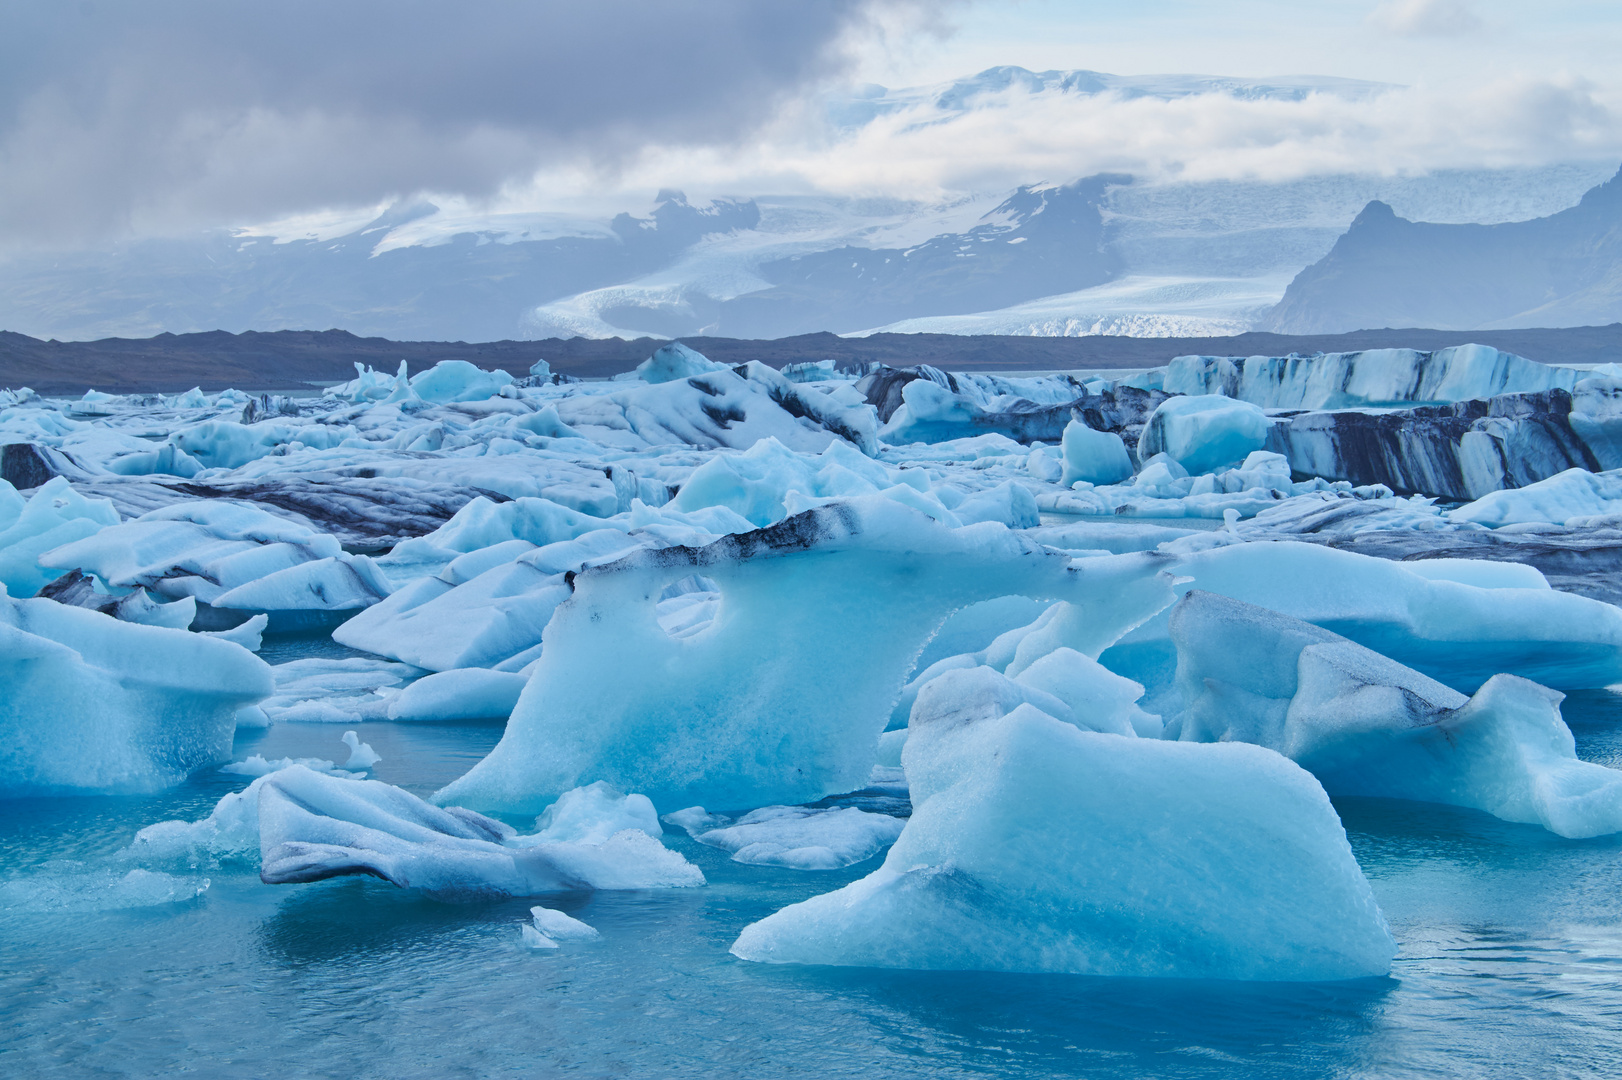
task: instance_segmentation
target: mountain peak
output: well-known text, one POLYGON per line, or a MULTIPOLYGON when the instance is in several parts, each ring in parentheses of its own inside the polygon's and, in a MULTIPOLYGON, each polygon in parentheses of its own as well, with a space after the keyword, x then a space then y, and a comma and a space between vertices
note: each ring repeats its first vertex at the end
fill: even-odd
POLYGON ((1390 205, 1380 200, 1371 200, 1356 217, 1351 224, 1351 228, 1376 226, 1400 220, 1390 205))

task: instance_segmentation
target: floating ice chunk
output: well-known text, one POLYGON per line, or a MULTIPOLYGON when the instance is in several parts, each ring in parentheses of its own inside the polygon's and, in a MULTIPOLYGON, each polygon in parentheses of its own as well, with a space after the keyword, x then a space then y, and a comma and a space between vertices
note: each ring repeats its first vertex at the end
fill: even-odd
POLYGON ((819 361, 809 361, 787 364, 781 370, 784 377, 798 383, 809 383, 825 381, 841 377, 836 370, 836 362, 831 359, 819 361))
POLYGON ((567 792, 540 814, 536 821, 537 834, 522 842, 561 842, 599 844, 626 829, 638 830, 656 838, 663 834, 654 806, 646 796, 639 794, 626 795, 607 783, 599 782, 567 792))
POLYGON ((353 730, 343 733, 342 741, 351 751, 343 766, 347 770, 370 770, 372 766, 382 760, 380 755, 375 752, 369 744, 360 742, 358 734, 353 730))
MULTIPOLYGON (((1050 483, 1060 483, 1066 468, 1062 454, 1055 457, 1052 448, 1040 447, 1030 451, 1025 460, 1025 469, 1033 478, 1050 483)), ((1130 463, 1128 463, 1128 475, 1130 475, 1130 463)))
POLYGON ((572 942, 596 940, 601 936, 596 929, 560 911, 539 906, 530 908, 532 922, 524 926, 522 937, 526 945, 532 948, 551 949, 559 947, 559 942, 572 942))
POLYGON ((91 536, 105 528, 119 523, 119 515, 109 500, 87 499, 74 490, 66 478, 58 476, 41 485, 25 503, 10 483, 0 479, 0 581, 11 595, 21 597, 31 596, 44 586, 62 576, 63 568, 42 566, 38 560, 42 554, 63 544, 91 536))
POLYGON ((581 433, 563 422, 557 411, 556 406, 549 404, 530 415, 516 418, 512 423, 512 430, 515 438, 519 438, 525 433, 552 439, 572 438, 576 439, 581 438, 581 433))
POLYGON ((289 760, 285 763, 267 762, 267 772, 256 778, 246 789, 222 797, 208 816, 195 822, 175 820, 160 822, 139 830, 127 851, 130 857, 149 862, 182 862, 199 863, 224 859, 257 857, 259 852, 258 796, 266 778, 285 770, 305 767, 302 762, 289 760))
POLYGON ((171 434, 166 444, 175 448, 177 462, 184 460, 210 468, 235 469, 277 452, 300 448, 329 449, 338 445, 353 429, 323 425, 298 425, 269 421, 246 425, 227 420, 211 419, 171 434))
POLYGON ((702 805, 682 809, 662 816, 661 820, 684 829, 692 837, 696 838, 700 833, 724 826, 732 820, 727 816, 708 813, 702 805))
POLYGON ((297 765, 322 773, 344 777, 358 777, 360 773, 352 773, 338 769, 334 761, 312 758, 291 758, 267 759, 260 755, 252 755, 242 761, 230 763, 220 768, 221 773, 246 776, 256 778, 297 765))
POLYGON ((273 689, 268 666, 241 647, 182 631, 121 622, 98 613, 42 599, 15 601, 0 587, 0 795, 156 791, 178 782, 193 771, 229 759, 238 709, 264 698, 273 689))
POLYGON ((117 618, 143 625, 166 627, 172 629, 189 629, 196 617, 196 600, 190 597, 167 603, 155 603, 146 591, 139 588, 117 605, 117 618))
POLYGON ((261 613, 255 615, 231 630, 205 632, 205 636, 213 637, 236 644, 253 652, 258 652, 262 646, 262 636, 269 623, 269 614, 261 613))
POLYGON ((697 868, 639 829, 625 829, 599 844, 544 841, 514 846, 515 831, 499 822, 460 808, 439 809, 396 787, 374 781, 339 780, 294 766, 257 780, 262 880, 269 884, 305 882, 352 874, 367 874, 438 897, 519 896, 587 889, 640 889, 703 885, 703 877, 697 868))
POLYGON ((110 586, 125 588, 141 585, 159 595, 175 599, 191 596, 208 605, 230 590, 303 563, 342 556, 336 537, 246 503, 225 499, 189 500, 155 510, 135 519, 100 530, 96 535, 51 549, 40 557, 40 565, 61 570, 78 569, 94 575, 110 586))
POLYGON ((1495 675, 1471 699, 1429 678, 1319 627, 1224 597, 1193 590, 1173 610, 1170 626, 1178 648, 1178 684, 1187 706, 1179 722, 1181 739, 1199 741, 1246 741, 1274 748, 1316 774, 1331 794, 1379 796, 1473 807, 1510 821, 1539 824, 1563 836, 1581 838, 1622 831, 1622 772, 1576 759, 1573 739, 1558 710, 1562 695, 1511 675, 1495 675))
POLYGON ((105 463, 106 470, 116 475, 135 476, 159 474, 193 478, 206 467, 175 444, 166 444, 155 449, 128 453, 112 458, 105 463))
POLYGON ((552 373, 549 362, 542 358, 538 358, 528 369, 528 374, 532 377, 544 380, 549 379, 552 373))
POLYGON ((388 719, 399 721, 440 721, 466 719, 504 719, 509 716, 528 680, 526 675, 469 668, 431 674, 405 687, 388 704, 388 719))
POLYGON ((727 370, 726 365, 712 361, 698 352, 678 342, 673 342, 660 348, 634 370, 633 375, 642 381, 651 384, 664 383, 717 371, 727 370))
POLYGON ((595 928, 560 911, 540 906, 530 908, 534 927, 558 941, 580 941, 595 940, 601 936, 595 928))
POLYGON ((1098 485, 1116 484, 1132 477, 1132 464, 1125 445, 1120 436, 1110 432, 1096 431, 1077 420, 1071 420, 1065 427, 1062 438, 1063 470, 1058 482, 1067 488, 1079 480, 1098 485))
POLYGON ((1011 480, 994 488, 968 496, 953 509, 953 514, 959 522, 965 525, 989 521, 1020 529, 1034 527, 1039 524, 1039 516, 1034 497, 1026 487, 1011 480))
POLYGON ((532 813, 585 780, 601 779, 668 805, 750 806, 805 803, 860 787, 872 765, 875 745, 915 656, 951 610, 1007 594, 1074 598, 1102 647, 1168 603, 1172 594, 1156 560, 1140 555, 1073 562, 993 523, 948 529, 886 498, 871 496, 814 509, 770 528, 722 539, 705 548, 638 551, 611 565, 583 570, 546 628, 546 643, 500 744, 469 773, 436 795, 437 800, 505 812, 532 813), (721 594, 719 614, 708 631, 677 641, 658 626, 657 605, 665 586, 697 572, 715 581, 721 594))
POLYGON ((353 723, 387 719, 392 696, 399 686, 423 674, 420 668, 366 657, 342 659, 308 658, 277 665, 271 669, 276 682, 276 691, 262 706, 271 720, 276 722, 353 723))
POLYGON ((410 387, 417 397, 427 402, 442 403, 483 400, 497 395, 503 387, 513 383, 512 375, 502 370, 485 371, 466 361, 445 360, 411 378, 410 387))
POLYGON ((864 811, 855 807, 829 808, 774 806, 753 810, 731 824, 697 833, 694 838, 701 843, 727 851, 737 863, 807 870, 836 869, 862 861, 879 853, 901 833, 904 821, 892 816, 864 811))
POLYGON ((1145 426, 1139 441, 1139 458, 1145 461, 1161 452, 1166 452, 1192 474, 1209 473, 1221 467, 1242 461, 1248 454, 1265 446, 1270 423, 1262 409, 1249 403, 1215 395, 1170 398, 1159 405, 1145 426))
MULTIPOLYGON (((1495 673, 1511 673, 1560 690, 1607 686, 1622 680, 1622 610, 1602 602, 1542 587, 1483 588, 1450 580, 1431 580, 1410 569, 1415 566, 1303 542, 1239 543, 1183 556, 1167 567, 1184 579, 1177 591, 1198 588, 1286 614, 1333 631, 1467 694, 1473 692, 1495 673)), ((1171 716, 1157 695, 1171 685, 1176 658, 1167 630, 1168 615, 1163 613, 1126 636, 1100 659, 1107 667, 1150 688, 1145 708, 1171 716)), ((1515 579, 1491 569, 1472 573, 1478 581, 1515 579)), ((1441 568, 1457 578, 1458 569, 1441 568)))
POLYGON ((1449 402, 1487 398, 1506 393, 1533 393, 1558 387, 1569 390, 1588 373, 1536 362, 1483 345, 1469 344, 1428 352, 1405 349, 1382 349, 1287 357, 1237 357, 1185 356, 1174 358, 1164 371, 1163 384, 1167 392, 1183 394, 1227 394, 1269 409, 1331 409, 1410 402, 1449 402))
POLYGON ((1591 517, 1609 517, 1622 514, 1622 469, 1598 473, 1579 468, 1573 468, 1520 488, 1492 491, 1477 500, 1446 513, 1447 520, 1457 523, 1470 522, 1497 528, 1507 525, 1537 523, 1563 524, 1591 517))
MULTIPOLYGON (((492 568, 469 581, 454 586, 441 578, 428 578, 409 585, 348 621, 334 632, 334 640, 350 647, 397 658, 419 667, 442 672, 465 667, 495 667, 539 644, 556 605, 568 597, 569 589, 560 571, 537 567, 533 561, 521 558, 492 568)), ((626 547, 638 546, 620 534, 615 534, 626 547)))
POLYGON ((421 573, 433 574, 459 556, 519 539, 537 547, 574 538, 604 527, 603 520, 543 498, 518 498, 499 504, 480 495, 467 503, 450 519, 429 535, 405 540, 379 562, 387 575, 411 576, 412 567, 426 567, 421 573))
POLYGON ((906 734, 904 729, 888 730, 880 736, 875 762, 875 768, 889 768, 900 769, 906 734))
POLYGON ((658 446, 746 449, 765 438, 775 438, 792 450, 814 453, 841 439, 876 450, 876 420, 872 407, 864 403, 847 405, 813 389, 799 387, 763 365, 751 364, 743 366, 744 375, 728 367, 651 386, 636 380, 607 394, 567 396, 555 402, 560 419, 583 437, 602 445, 632 450, 658 446))
POLYGON ((358 610, 376 603, 392 591, 391 583, 370 558, 345 553, 340 555, 303 563, 278 570, 217 595, 211 603, 215 607, 278 614, 283 625, 289 621, 286 612, 345 612, 358 610))
POLYGON ((1329 800, 1312 776, 1274 752, 1243 744, 1189 745, 1082 731, 1024 703, 1005 716, 915 715, 904 758, 915 809, 878 871, 842 889, 786 908, 746 928, 731 948, 736 956, 755 961, 876 967, 1082 973, 1091 975, 1313 981, 1383 975, 1396 949, 1329 800))

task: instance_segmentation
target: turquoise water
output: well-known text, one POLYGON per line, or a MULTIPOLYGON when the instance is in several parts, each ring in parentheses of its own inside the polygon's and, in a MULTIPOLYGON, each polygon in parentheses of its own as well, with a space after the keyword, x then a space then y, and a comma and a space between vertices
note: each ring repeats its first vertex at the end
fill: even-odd
MULTIPOLYGON (((545 901, 599 928, 602 940, 534 953, 519 944, 530 901, 454 905, 431 902, 368 878, 268 888, 248 865, 172 870, 177 881, 124 883, 117 855, 140 826, 172 817, 198 818, 245 778, 208 775, 158 797, 31 800, 0 804, 0 1073, 9 1076, 149 1076, 185 1071, 211 1077, 599 1077, 1402 1077, 1611 1076, 1622 1074, 1622 839, 1574 842, 1468 811, 1368 799, 1338 802, 1349 836, 1402 947, 1391 978, 1343 984, 1273 985, 772 967, 738 962, 725 951, 742 926, 783 905, 848 882, 876 864, 820 874, 740 866, 678 834, 665 839, 702 867, 711 884, 699 890, 561 896, 545 901), (135 907, 155 889, 193 898, 135 907)), ((464 771, 500 737, 493 727, 370 724, 361 733, 384 757, 376 776, 424 794, 464 771)), ((1582 756, 1622 767, 1622 699, 1596 693, 1567 701, 1582 756)), ((338 727, 286 725, 239 738, 237 754, 343 757, 338 727)))

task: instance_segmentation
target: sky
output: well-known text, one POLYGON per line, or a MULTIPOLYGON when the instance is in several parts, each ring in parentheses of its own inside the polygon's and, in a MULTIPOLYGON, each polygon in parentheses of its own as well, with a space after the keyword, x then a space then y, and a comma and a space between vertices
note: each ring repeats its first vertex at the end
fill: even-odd
POLYGON ((1622 5, 1574 0, 1320 0, 1316 3, 1056 0, 820 0, 797 4, 736 0, 595 0, 591 4, 496 0, 460 5, 422 0, 264 0, 252 5, 196 0, 0 0, 0 249, 65 248, 331 212, 350 213, 420 195, 476 214, 548 210, 597 214, 644 207, 660 187, 685 188, 692 196, 810 193, 940 200, 1113 170, 1149 180, 1278 179, 1342 172, 1400 173, 1622 158, 1622 5), (1121 74, 1196 73, 1255 79, 1281 75, 1330 76, 1383 84, 1277 101, 1214 92, 1173 98, 1019 91, 982 93, 965 109, 942 111, 926 95, 858 127, 830 123, 829 105, 863 93, 862 84, 904 87, 948 82, 1000 64, 1121 74))

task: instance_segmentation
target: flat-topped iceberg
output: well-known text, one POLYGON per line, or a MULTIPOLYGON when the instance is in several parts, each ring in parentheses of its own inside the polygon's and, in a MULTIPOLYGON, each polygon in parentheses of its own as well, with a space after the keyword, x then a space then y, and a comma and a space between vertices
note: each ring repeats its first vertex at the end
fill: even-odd
POLYGON ((1569 390, 1588 373, 1573 369, 1547 365, 1477 343, 1426 352, 1409 349, 1384 349, 1284 357, 1255 356, 1245 357, 1185 356, 1174 358, 1165 370, 1162 385, 1168 393, 1191 395, 1222 395, 1271 409, 1326 409, 1419 402, 1450 402, 1559 388, 1569 390))

